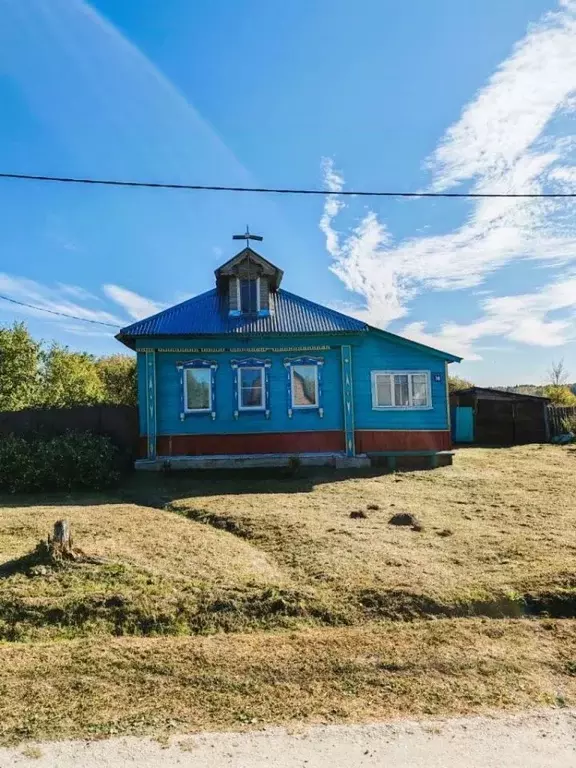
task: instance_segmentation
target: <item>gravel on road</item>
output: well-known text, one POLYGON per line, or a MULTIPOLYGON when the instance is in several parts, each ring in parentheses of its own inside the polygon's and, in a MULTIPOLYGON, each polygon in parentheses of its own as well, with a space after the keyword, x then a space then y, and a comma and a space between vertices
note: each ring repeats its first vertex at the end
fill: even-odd
POLYGON ((167 744, 147 738, 128 737, 96 741, 68 741, 22 745, 18 747, 0 749, 0 768, 146 768, 338 768, 384 766, 399 768, 545 768, 576 765, 576 710, 556 709, 525 714, 416 721, 401 720, 378 724, 276 728, 241 733, 209 733, 172 737, 167 744))

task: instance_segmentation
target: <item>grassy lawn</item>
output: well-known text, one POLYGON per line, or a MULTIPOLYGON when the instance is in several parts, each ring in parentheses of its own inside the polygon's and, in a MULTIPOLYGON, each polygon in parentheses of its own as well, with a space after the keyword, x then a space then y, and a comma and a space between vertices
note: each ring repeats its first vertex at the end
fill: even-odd
POLYGON ((374 720, 392 717, 481 712, 491 709, 519 709, 534 706, 564 706, 576 702, 576 636, 570 620, 511 620, 447 619, 439 621, 385 622, 357 627, 216 635, 204 637, 135 638, 131 637, 31 644, 15 643, 3 647, 0 669, 0 742, 7 743, 33 738, 94 737, 109 735, 150 733, 158 735, 208 729, 236 729, 274 723, 290 724, 374 720))
POLYGON ((529 446, 508 449, 465 449, 458 452, 453 466, 426 472, 398 473, 322 471, 294 477, 260 472, 139 476, 114 494, 61 497, 13 497, 1 499, 0 554, 0 734, 3 739, 234 726, 251 723, 375 718, 389 715, 476 711, 486 708, 576 702, 576 636, 571 619, 513 619, 527 614, 563 617, 576 614, 576 452, 571 448, 529 446), (60 567, 33 563, 26 558, 59 518, 69 519, 76 545, 102 562, 79 562, 60 567), (390 516, 400 512, 415 515, 423 529, 389 525, 390 516), (349 517, 362 509, 366 517, 349 517))

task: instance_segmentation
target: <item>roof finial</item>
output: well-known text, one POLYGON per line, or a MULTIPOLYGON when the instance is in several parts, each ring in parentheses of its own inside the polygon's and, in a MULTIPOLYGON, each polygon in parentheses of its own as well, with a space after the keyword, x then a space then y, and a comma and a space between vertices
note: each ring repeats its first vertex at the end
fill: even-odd
POLYGON ((249 241, 252 240, 261 242, 264 238, 262 236, 250 234, 249 227, 247 224, 245 233, 241 235, 233 235, 232 240, 246 240, 246 247, 249 247, 249 241))

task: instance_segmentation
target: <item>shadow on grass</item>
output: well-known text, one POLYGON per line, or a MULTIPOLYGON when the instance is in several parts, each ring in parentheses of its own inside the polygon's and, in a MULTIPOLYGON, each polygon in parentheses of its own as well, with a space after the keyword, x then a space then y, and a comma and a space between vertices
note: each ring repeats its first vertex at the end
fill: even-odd
POLYGON ((93 506, 102 504, 134 503, 139 505, 163 508, 174 501, 191 497, 256 494, 299 494, 312 492, 316 486, 356 479, 380 477, 391 473, 387 469, 379 467, 339 470, 328 468, 303 468, 293 475, 284 468, 272 469, 201 470, 163 472, 133 472, 126 475, 118 486, 100 491, 79 490, 67 492, 16 494, 0 494, 0 516, 2 507, 53 506, 93 506))

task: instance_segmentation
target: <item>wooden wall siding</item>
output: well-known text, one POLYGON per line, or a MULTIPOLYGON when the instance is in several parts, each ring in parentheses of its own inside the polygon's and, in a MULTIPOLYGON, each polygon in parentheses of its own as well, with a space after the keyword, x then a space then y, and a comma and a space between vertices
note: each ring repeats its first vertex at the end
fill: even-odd
MULTIPOLYGON (((180 353, 158 352, 156 356, 157 372, 157 435, 192 434, 241 434, 249 432, 266 433, 343 430, 342 386, 340 368, 340 348, 310 353, 324 358, 323 418, 316 409, 294 410, 291 419, 288 413, 289 407, 287 381, 288 373, 284 365, 284 359, 299 356, 297 352, 255 354, 247 353, 180 353), (196 358, 217 360, 218 364, 216 376, 216 419, 206 415, 187 415, 182 422, 180 418, 180 391, 176 363, 196 358), (234 396, 234 371, 231 366, 231 361, 254 356, 272 361, 269 371, 270 399, 270 417, 266 418, 265 412, 239 412, 237 420, 234 416, 237 406, 234 396)), ((284 339, 285 346, 295 347, 298 341, 284 339)), ((141 421, 141 434, 145 434, 145 423, 141 421)), ((306 340, 301 338, 300 343, 305 346, 306 340)), ((242 342, 238 340, 234 346, 240 346, 242 342)))
POLYGON ((265 310, 269 309, 269 282, 267 276, 260 276, 260 297, 259 295, 260 302, 260 309, 265 310))
POLYGON ((438 450, 451 450, 451 436, 449 431, 368 431, 357 430, 355 434, 357 453, 366 453, 384 451, 414 451, 423 450, 427 451, 438 450))
MULTIPOLYGON (((314 432, 218 435, 182 435, 162 436, 157 439, 157 452, 158 456, 267 454, 271 453, 288 454, 322 452, 343 452, 345 448, 344 433, 339 431, 319 431, 314 432)), ((146 439, 141 437, 141 455, 146 456, 146 439)))
POLYGON ((237 276, 243 279, 254 279, 263 275, 263 267, 251 260, 245 259, 236 266, 233 271, 237 276))
MULTIPOLYGON (((155 339, 153 344, 144 339, 137 341, 141 349, 152 345, 159 350, 156 356, 157 398, 157 435, 229 435, 327 432, 344 430, 341 348, 345 344, 352 347, 354 421, 356 430, 386 434, 409 433, 408 442, 418 440, 416 447, 404 450, 434 449, 437 440, 448 440, 439 448, 449 447, 445 371, 444 361, 413 348, 390 341, 375 334, 359 335, 319 336, 310 335, 244 339, 231 337, 184 339, 155 339), (371 370, 427 370, 431 372, 432 408, 428 410, 373 410, 372 405, 371 370), (204 415, 191 415, 180 421, 180 395, 176 363, 195 358, 217 360, 216 392, 217 412, 214 420, 204 415), (263 413, 240 413, 238 419, 234 419, 233 374, 230 361, 245 357, 270 358, 270 419, 263 413), (314 410, 294 411, 292 419, 289 414, 287 375, 284 359, 308 355, 323 358, 323 418, 314 410), (170 349, 209 349, 203 352, 175 352, 170 349), (438 432, 446 431, 445 438, 438 438, 438 432), (420 441, 416 435, 429 435, 420 441), (439 381, 434 381, 434 374, 438 374, 439 381), (275 352, 278 348, 291 350, 275 352)), ((145 392, 145 369, 143 352, 138 352, 139 393, 145 392)), ((145 411, 141 407, 140 434, 145 435, 145 411)), ((357 445, 357 452, 365 450, 357 445)))
POLYGON ((547 437, 545 404, 539 401, 517 401, 489 399, 478 399, 476 404, 475 421, 475 443, 487 445, 500 445, 538 443, 545 442, 547 437))
POLYGON ((353 367, 354 413, 356 429, 421 430, 449 430, 446 399, 445 361, 417 349, 390 341, 376 334, 367 334, 360 345, 353 348, 353 367), (432 408, 425 410, 380 410, 372 408, 371 374, 372 370, 425 370, 431 373, 432 408), (434 381, 434 374, 439 375, 439 381, 434 381))

